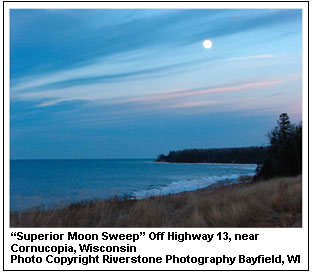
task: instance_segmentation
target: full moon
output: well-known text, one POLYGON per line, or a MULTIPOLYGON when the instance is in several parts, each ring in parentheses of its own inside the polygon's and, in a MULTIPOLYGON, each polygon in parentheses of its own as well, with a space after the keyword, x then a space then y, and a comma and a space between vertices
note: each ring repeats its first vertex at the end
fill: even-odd
POLYGON ((212 47, 212 41, 210 40, 204 40, 203 44, 204 48, 209 49, 212 47))

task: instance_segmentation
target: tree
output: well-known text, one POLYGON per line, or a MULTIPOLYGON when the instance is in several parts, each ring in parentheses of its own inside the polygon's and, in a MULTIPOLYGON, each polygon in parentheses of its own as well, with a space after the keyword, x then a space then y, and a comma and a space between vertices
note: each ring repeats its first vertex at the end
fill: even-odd
POLYGON ((282 113, 279 117, 276 127, 268 133, 268 137, 270 142, 269 156, 265 161, 262 167, 259 168, 257 176, 265 179, 276 176, 289 176, 298 174, 302 172, 302 124, 296 125, 292 125, 290 121, 289 117, 287 113, 282 113))
POLYGON ((289 117, 287 113, 282 113, 280 116, 278 121, 277 122, 279 128, 278 133, 279 141, 282 142, 278 144, 282 145, 286 145, 287 144, 289 140, 291 135, 292 125, 291 125, 289 117))

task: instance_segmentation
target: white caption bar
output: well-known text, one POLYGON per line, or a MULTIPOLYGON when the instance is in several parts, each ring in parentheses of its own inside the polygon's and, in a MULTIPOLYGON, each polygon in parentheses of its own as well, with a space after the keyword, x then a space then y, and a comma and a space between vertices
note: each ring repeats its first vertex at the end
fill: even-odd
POLYGON ((282 229, 272 229, 268 228, 260 229, 212 229, 206 228, 186 229, 41 229, 11 229, 5 243, 5 269, 14 270, 43 270, 48 269, 67 270, 184 270, 307 270, 308 260, 306 239, 307 235, 302 228, 282 229))

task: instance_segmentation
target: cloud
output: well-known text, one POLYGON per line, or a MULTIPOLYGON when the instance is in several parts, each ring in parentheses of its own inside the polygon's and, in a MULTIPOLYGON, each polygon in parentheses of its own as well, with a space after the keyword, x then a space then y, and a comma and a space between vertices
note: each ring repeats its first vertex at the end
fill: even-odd
POLYGON ((197 101, 195 102, 189 102, 179 103, 172 105, 170 105, 166 108, 188 108, 199 107, 208 105, 217 103, 217 101, 197 101))
POLYGON ((211 38, 218 38, 254 30, 255 29, 260 29, 274 26, 277 24, 282 24, 293 21, 297 20, 301 21, 302 17, 302 11, 297 9, 285 10, 273 9, 275 10, 228 10, 228 13, 222 15, 216 18, 214 22, 209 22, 209 24, 204 24, 204 26, 196 31, 192 32, 188 32, 185 40, 183 40, 182 44, 187 44, 193 42, 199 41, 200 37, 208 37, 209 34, 211 38))
POLYGON ((57 71, 62 67, 68 69, 80 66, 85 63, 91 63, 96 61, 100 58, 108 58, 122 54, 128 54, 135 51, 144 51, 149 49, 158 50, 163 47, 178 49, 183 45, 188 45, 200 41, 205 37, 217 38, 271 26, 276 24, 289 22, 301 19, 303 13, 299 10, 221 10, 205 9, 203 10, 156 10, 147 11, 139 10, 61 10, 57 12, 50 13, 45 10, 33 10, 11 11, 11 31, 10 35, 11 61, 11 77, 17 79, 32 74, 57 71))
MULTIPOLYGON (((232 92, 237 92, 254 89, 274 86, 285 81, 281 79, 269 80, 237 84, 207 88, 185 89, 175 89, 163 90, 152 92, 147 92, 150 94, 144 95, 140 95, 129 97, 118 97, 109 99, 105 99, 103 93, 95 94, 94 92, 90 97, 89 93, 80 94, 76 93, 76 95, 72 97, 54 98, 40 103, 36 107, 45 107, 57 104, 61 102, 75 100, 86 100, 93 101, 99 105, 116 106, 115 108, 110 108, 110 111, 120 110, 124 111, 127 109, 148 106, 150 107, 157 106, 157 108, 185 108, 198 106, 205 105, 210 103, 214 103, 214 101, 184 102, 178 102, 179 100, 194 97, 211 94, 216 94, 232 92)), ((41 98, 42 94, 30 93, 29 95, 31 99, 37 99, 41 98)), ((24 99, 28 97, 24 95, 24 99)))
POLYGON ((59 103, 70 101, 76 101, 81 99, 69 98, 67 99, 61 99, 53 100, 41 103, 36 105, 36 107, 46 107, 55 105, 59 103))
MULTIPOLYGON (((243 60, 260 59, 277 58, 281 58, 290 59, 294 56, 293 55, 285 52, 279 52, 281 53, 273 54, 267 54, 251 56, 237 57, 228 58, 227 60, 230 61, 239 61, 243 60)), ((297 57, 297 54, 296 55, 297 57)))
POLYGON ((274 58, 277 56, 273 54, 265 54, 263 55, 249 56, 241 57, 237 57, 229 58, 228 61, 235 61, 242 60, 257 59, 273 58, 274 58))
POLYGON ((142 68, 136 70, 130 67, 131 63, 123 63, 121 60, 114 64, 108 66, 108 62, 101 61, 96 63, 78 68, 53 73, 49 73, 45 75, 37 75, 18 80, 19 82, 11 87, 11 92, 15 94, 21 92, 37 92, 54 89, 54 90, 61 89, 65 87, 69 87, 89 85, 90 84, 120 82, 132 79, 140 79, 158 76, 163 76, 166 71, 168 76, 171 73, 178 73, 186 71, 194 65, 198 65, 206 61, 197 59, 192 61, 179 62, 171 64, 167 64, 156 66, 152 66, 148 64, 144 64, 139 61, 134 66, 142 68))
POLYGON ((184 90, 176 91, 170 90, 167 92, 152 94, 149 95, 132 97, 119 100, 117 101, 120 103, 134 102, 141 103, 152 103, 157 102, 163 100, 167 100, 176 98, 176 99, 184 97, 202 95, 210 94, 215 93, 220 93, 240 91, 265 87, 272 86, 279 84, 284 81, 279 79, 277 80, 273 80, 254 82, 224 86, 217 87, 211 88, 198 89, 184 90))

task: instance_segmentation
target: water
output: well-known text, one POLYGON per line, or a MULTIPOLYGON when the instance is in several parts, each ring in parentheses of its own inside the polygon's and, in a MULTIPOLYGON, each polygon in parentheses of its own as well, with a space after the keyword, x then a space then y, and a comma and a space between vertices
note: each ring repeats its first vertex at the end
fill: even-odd
POLYGON ((11 211, 22 210, 40 206, 46 208, 56 206, 60 206, 75 202, 94 199, 107 198, 111 198, 116 196, 123 197, 127 195, 131 195, 135 198, 144 198, 153 195, 165 194, 193 190, 205 187, 218 181, 226 179, 235 179, 239 176, 248 175, 254 175, 256 166, 255 164, 180 164, 156 163, 151 160, 11 160, 10 165, 10 207, 11 211))

